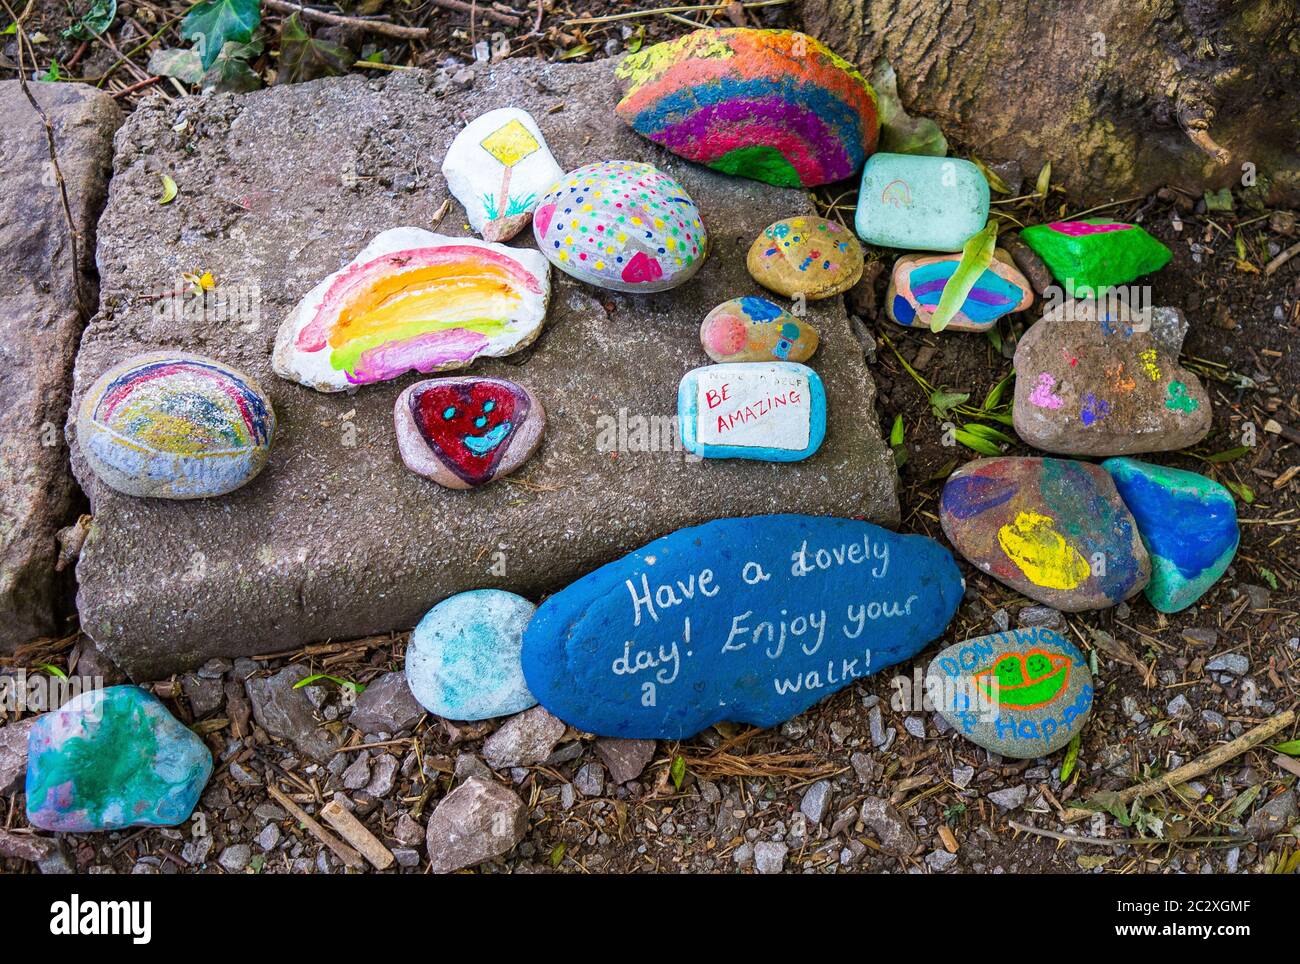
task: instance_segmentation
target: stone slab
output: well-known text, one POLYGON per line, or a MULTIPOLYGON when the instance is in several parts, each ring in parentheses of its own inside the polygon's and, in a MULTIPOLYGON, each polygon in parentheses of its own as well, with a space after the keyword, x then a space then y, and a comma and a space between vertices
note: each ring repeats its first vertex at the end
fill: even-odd
MULTIPOLYGON (((618 97, 610 63, 567 66, 515 60, 480 69, 470 90, 439 74, 407 70, 378 81, 352 76, 258 92, 142 105, 119 135, 114 178, 100 231, 101 311, 86 333, 76 367, 78 393, 109 365, 134 352, 167 347, 203 352, 247 371, 271 394, 280 429, 269 465, 253 483, 224 498, 180 504, 131 499, 94 484, 82 463, 73 463, 92 498, 96 516, 78 567, 83 628, 137 680, 200 664, 208 657, 284 649, 301 643, 409 628, 436 602, 459 591, 496 586, 537 600, 575 578, 667 532, 722 516, 797 511, 897 522, 896 477, 873 410, 874 388, 839 298, 808 306, 823 343, 812 361, 829 394, 830 429, 818 454, 798 465, 692 459, 677 451, 608 451, 621 419, 636 442, 637 417, 671 419, 680 377, 708 361, 698 342, 699 325, 709 309, 731 297, 758 293, 745 268, 745 251, 764 226, 781 217, 813 212, 808 195, 714 173, 675 157, 629 131, 612 111, 618 97), (278 324, 300 297, 383 229, 406 224, 461 236, 469 233, 458 203, 436 227, 435 214, 449 194, 438 167, 460 124, 486 110, 510 105, 530 110, 566 170, 601 157, 649 161, 680 180, 702 209, 714 248, 695 279, 673 292, 635 296, 597 290, 554 271, 550 317, 538 342, 517 356, 475 364, 473 373, 508 378, 537 392, 548 410, 547 432, 539 452, 512 478, 469 493, 449 491, 404 469, 393 433, 392 404, 416 374, 342 395, 322 394, 272 375, 269 358, 278 324), (194 270, 212 271, 219 292, 255 285, 259 316, 171 320, 152 296, 194 270), (169 206, 156 205, 161 170, 175 178, 180 194, 169 206)), ((532 246, 527 232, 512 243, 532 246)))

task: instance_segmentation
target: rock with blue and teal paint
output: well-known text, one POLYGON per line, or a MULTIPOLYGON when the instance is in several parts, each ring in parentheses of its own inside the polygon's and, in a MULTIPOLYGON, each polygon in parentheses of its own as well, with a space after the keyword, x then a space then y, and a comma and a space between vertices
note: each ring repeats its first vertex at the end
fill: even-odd
POLYGON ((833 220, 805 215, 780 220, 764 228, 747 253, 747 267, 752 277, 766 288, 791 298, 801 297, 807 300, 825 299, 842 293, 857 283, 864 269, 864 256, 860 243, 847 228, 833 220))
POLYGON ((1158 611, 1175 613, 1193 604, 1221 577, 1234 558, 1240 540, 1234 496, 1222 485, 1200 474, 1125 458, 1108 458, 1101 466, 1110 473, 1120 494, 1136 520, 1140 534, 1152 560, 1152 576, 1144 594, 1158 611))
POLYGON ((766 298, 749 296, 725 302, 711 310, 701 325, 700 336, 702 346, 712 360, 719 363, 776 361, 805 362, 813 355, 819 345, 819 334, 815 328, 766 298))
POLYGON ((116 686, 82 693, 59 708, 40 717, 30 731, 25 791, 28 821, 32 826, 49 831, 74 832, 113 830, 131 826, 177 826, 189 818, 212 771, 212 755, 200 738, 173 717, 157 697, 136 686, 116 686))
POLYGON ((705 458, 730 458, 783 462, 802 461, 815 453, 824 439, 826 428, 826 395, 821 379, 809 366, 790 362, 757 363, 747 362, 707 366, 690 371, 680 381, 678 393, 678 417, 683 446, 690 453, 705 458))
POLYGON ((548 711, 574 727, 603 736, 642 739, 684 739, 722 720, 772 727, 857 680, 910 658, 943 632, 963 598, 964 584, 951 553, 931 538, 896 533, 853 519, 794 515, 720 519, 673 533, 589 574, 543 602, 525 633, 522 662, 529 687, 548 711))
POLYGON ((952 474, 944 487, 940 505, 940 522, 951 544, 977 568, 1027 596, 1061 611, 1074 612, 1108 608, 1141 592, 1151 576, 1151 563, 1134 520, 1106 470, 1088 463, 1058 459, 1003 457, 972 461, 952 474))
POLYGON ((1036 225, 1023 229, 1020 237, 1043 261, 1070 297, 1085 298, 1103 294, 1107 288, 1123 284, 1160 269, 1172 259, 1170 250, 1139 226, 1102 218, 1095 218, 1036 225))
POLYGON ((1007 631, 961 641, 942 650, 929 665, 926 677, 927 694, 940 714, 962 735, 983 748, 1010 758, 1025 759, 1046 756, 1066 746, 1081 729, 1092 707, 1094 692, 1093 678, 1083 653, 1056 631, 1041 627, 1007 631))
POLYGON ((412 694, 423 707, 435 715, 454 720, 481 720, 513 714, 537 705, 525 681, 520 662, 521 637, 536 607, 526 599, 502 590, 484 589, 456 594, 433 607, 415 628, 406 651, 406 678, 412 694))
MULTIPOLYGON (((938 306, 948 281, 961 261, 960 254, 905 255, 895 263, 884 307, 890 319, 903 326, 929 328, 931 317, 938 306)), ((1005 315, 1027 309, 1033 302, 1033 292, 1030 284, 1006 252, 997 248, 993 260, 976 281, 957 314, 949 322, 947 328, 953 330, 984 331, 995 326, 998 320, 1005 315)))
POLYGON ((856 234, 865 242, 879 246, 917 250, 959 252, 967 240, 985 227, 988 218, 990 197, 988 182, 976 166, 968 161, 956 158, 877 153, 866 162, 861 179, 855 223, 856 234))

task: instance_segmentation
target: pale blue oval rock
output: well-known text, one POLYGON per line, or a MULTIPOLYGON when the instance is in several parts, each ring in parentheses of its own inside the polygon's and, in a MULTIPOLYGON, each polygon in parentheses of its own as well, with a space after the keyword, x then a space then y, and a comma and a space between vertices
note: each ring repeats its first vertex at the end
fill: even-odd
POLYGON ((469 721, 486 719, 518 713, 537 704, 529 690, 520 665, 520 652, 523 633, 536 608, 526 599, 502 590, 484 589, 456 594, 433 607, 414 630, 406 652, 406 674, 409 687, 418 702, 428 711, 444 718, 469 721))
POLYGON ((906 249, 959 252, 967 240, 985 227, 988 218, 990 197, 988 182, 976 166, 968 161, 956 158, 882 153, 875 153, 865 164, 861 181, 854 228, 861 239, 873 245, 906 249))
POLYGON ((706 458, 731 458, 783 462, 800 461, 813 455, 823 442, 826 429, 826 394, 819 375, 806 365, 788 362, 757 363, 737 362, 702 367, 688 372, 680 381, 678 395, 678 417, 683 446, 688 452, 706 458))

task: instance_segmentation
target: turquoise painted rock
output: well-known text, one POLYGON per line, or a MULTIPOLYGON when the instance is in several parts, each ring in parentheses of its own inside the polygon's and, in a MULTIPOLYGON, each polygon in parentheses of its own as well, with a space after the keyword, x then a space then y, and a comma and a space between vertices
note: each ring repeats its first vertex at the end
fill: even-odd
POLYGON ((941 496, 940 522, 952 545, 976 567, 1025 595, 1060 610, 1072 612, 1107 608, 1142 591, 1150 578, 1151 564, 1132 516, 1106 470, 1092 464, 1058 459, 1003 457, 972 461, 951 475, 941 496))
POLYGON ((804 460, 816 452, 824 439, 826 427, 826 395, 820 378, 811 368, 797 363, 777 362, 768 364, 734 363, 708 366, 689 371, 680 382, 678 396, 678 416, 683 445, 687 452, 705 458, 731 458, 785 462, 804 460))
POLYGON ((1013 630, 965 640, 943 649, 929 665, 926 676, 927 695, 938 712, 961 734, 978 745, 1006 757, 1023 759, 1045 756, 1064 747, 1082 727, 1090 711, 1094 696, 1093 678, 1083 654, 1057 632, 1045 627, 1013 630))
MULTIPOLYGON (((884 307, 890 319, 903 326, 929 328, 930 320, 942 297, 948 281, 960 263, 960 254, 906 255, 898 259, 893 269, 884 307)), ((984 331, 995 326, 1000 317, 1029 308, 1033 301, 1033 292, 1029 282, 1016 267, 1007 253, 997 248, 994 259, 977 280, 958 312, 949 322, 947 328, 953 330, 984 331)))
POLYGON ((131 826, 176 826, 188 819, 212 771, 212 756, 202 740, 172 716, 157 697, 135 686, 115 686, 81 693, 58 709, 39 718, 30 730, 25 791, 28 821, 33 826, 47 831, 74 832, 115 830, 131 826))
POLYGON ((1224 486, 1200 474, 1151 464, 1129 458, 1111 458, 1102 463, 1135 519, 1142 539, 1152 560, 1152 575, 1144 594, 1158 611, 1175 613, 1193 604, 1221 577, 1235 556, 1240 537, 1234 497, 1224 486))
POLYGON ((854 228, 861 239, 877 246, 919 250, 953 252, 959 251, 970 237, 984 228, 988 219, 990 195, 987 181, 975 165, 963 159, 914 155, 877 153, 868 160, 863 169, 854 228))
POLYGON ((433 607, 415 628, 406 652, 406 679, 413 695, 424 708, 438 716, 455 720, 479 720, 514 714, 537 704, 525 681, 520 663, 521 637, 536 607, 526 599, 502 590, 484 589, 456 594, 433 607))
POLYGON ((705 351, 713 361, 720 363, 755 361, 775 361, 804 362, 814 354, 819 344, 819 334, 813 326, 765 298, 748 296, 725 302, 711 310, 701 325, 700 338, 705 351))
POLYGON ((717 520, 670 534, 590 574, 544 601, 525 633, 522 660, 529 687, 548 711, 574 727, 606 737, 682 739, 723 720, 773 727, 858 679, 910 658, 944 631, 962 598, 965 586, 951 554, 934 540, 918 535, 901 535, 858 520, 793 514, 717 520))
POLYGON ((1171 251, 1140 226, 1098 218, 1033 225, 1021 231, 1022 240, 1040 256, 1070 297, 1087 297, 1104 292, 1105 288, 1123 284, 1162 268, 1171 258, 1171 251))

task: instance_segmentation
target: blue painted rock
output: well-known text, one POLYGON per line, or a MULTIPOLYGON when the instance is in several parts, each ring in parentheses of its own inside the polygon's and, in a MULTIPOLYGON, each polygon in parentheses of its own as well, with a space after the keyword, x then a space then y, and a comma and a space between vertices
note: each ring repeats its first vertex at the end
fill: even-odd
POLYGON ((960 251, 967 240, 985 227, 988 217, 990 195, 987 181, 974 164, 961 159, 915 155, 877 153, 869 159, 863 170, 854 228, 861 239, 877 246, 920 250, 954 252, 960 251))
POLYGON ((459 593, 434 606, 415 628, 406 652, 406 679, 413 695, 424 708, 438 716, 455 720, 480 720, 517 713, 537 704, 525 681, 520 662, 521 637, 536 607, 526 599, 502 590, 486 589, 459 593))
POLYGON ((646 163, 615 160, 591 163, 566 174, 539 202, 532 218, 537 247, 554 266, 581 281, 607 289, 638 293, 664 291, 688 281, 698 270, 708 253, 708 237, 698 209, 683 187, 673 178, 646 163))
POLYGON ((814 354, 819 344, 819 334, 814 327, 767 299, 749 296, 725 302, 710 311, 701 325, 700 338, 704 349, 711 359, 718 363, 759 361, 804 362, 814 354))
POLYGON ((1039 255, 1070 297, 1086 298, 1102 294, 1109 287, 1123 284, 1160 269, 1172 258, 1170 250, 1139 226, 1102 218, 1032 225, 1021 231, 1023 242, 1039 255))
POLYGON ((941 498, 940 519, 945 533, 956 549, 979 569, 1029 597, 1063 611, 1073 612, 1107 608, 1142 591, 1150 578, 1151 564, 1134 521, 1105 469, 1087 463, 1054 459, 1004 457, 976 460, 960 468, 947 481, 941 498))
POLYGON ((205 356, 176 352, 156 352, 135 356, 106 371, 92 384, 79 405, 76 428, 79 449, 99 479, 114 489, 133 496, 179 499, 191 499, 222 495, 239 488, 256 476, 267 462, 277 423, 269 398, 250 376, 205 356))
POLYGON ((848 229, 833 220, 810 216, 799 216, 780 220, 768 226, 751 245, 747 255, 747 267, 752 277, 766 288, 788 297, 802 297, 808 300, 820 300, 840 294, 854 286, 860 278, 864 267, 864 257, 861 245, 848 229))
POLYGON ((1009 758, 1033 758, 1045 756, 1065 746, 1082 727, 1094 701, 1093 677, 1081 652, 1053 629, 1031 627, 961 641, 942 650, 930 664, 926 678, 927 694, 938 712, 961 734, 980 746, 1009 758))
POLYGON ((797 363, 780 362, 768 364, 738 363, 708 366, 689 371, 680 382, 678 394, 678 418, 685 450, 704 458, 734 458, 784 462, 804 460, 816 452, 824 439, 826 426, 826 396, 820 377, 809 367, 797 363))
POLYGON ((187 820, 212 772, 212 756, 202 740, 172 716, 157 697, 135 686, 116 686, 85 692, 37 720, 30 731, 25 792, 29 824, 44 830, 67 832, 114 830, 136 825, 175 826, 187 820))
POLYGON ((773 727, 855 680, 907 659, 943 632, 963 597, 964 585, 952 555, 933 539, 897 534, 857 520, 791 514, 718 520, 672 533, 592 573, 544 601, 524 635, 523 664, 529 687, 548 711, 577 728, 610 737, 682 739, 723 720, 773 727))
MULTIPOLYGON (((948 281, 960 262, 960 254, 929 256, 905 255, 896 262, 886 296, 885 305, 888 316, 899 325, 929 328, 931 317, 938 306, 948 281)), ((958 312, 946 326, 951 330, 983 331, 993 327, 1002 316, 1029 308, 1034 298, 1030 283, 1016 267, 1007 253, 998 248, 990 265, 980 276, 958 312)))
POLYGON ((1128 458, 1110 458, 1101 464, 1110 474, 1120 494, 1136 520, 1138 530, 1152 560, 1153 572, 1144 594, 1160 612, 1175 613, 1193 604, 1223 575, 1235 555, 1240 538, 1234 497, 1224 486, 1200 474, 1151 464, 1128 458))

